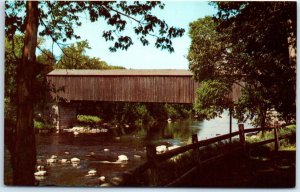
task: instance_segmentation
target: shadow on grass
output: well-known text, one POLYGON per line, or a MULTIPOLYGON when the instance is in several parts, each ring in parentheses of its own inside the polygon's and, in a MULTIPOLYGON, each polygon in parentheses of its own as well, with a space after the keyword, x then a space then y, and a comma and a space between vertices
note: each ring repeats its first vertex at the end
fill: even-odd
POLYGON ((210 164, 200 168, 183 181, 175 186, 177 187, 195 187, 234 188, 290 188, 295 187, 295 176, 296 172, 295 169, 296 151, 284 151, 272 152, 262 148, 252 152, 246 159, 243 153, 238 153, 225 157, 218 161, 210 163, 210 164))

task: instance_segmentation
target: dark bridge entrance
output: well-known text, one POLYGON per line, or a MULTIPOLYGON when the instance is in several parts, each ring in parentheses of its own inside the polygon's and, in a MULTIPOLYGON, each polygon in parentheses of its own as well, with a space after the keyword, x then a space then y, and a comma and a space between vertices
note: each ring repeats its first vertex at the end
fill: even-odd
POLYGON ((192 78, 192 73, 187 70, 71 70, 61 69, 50 72, 47 77, 48 81, 55 86, 56 89, 63 88, 64 90, 57 93, 57 96, 63 98, 67 102, 59 103, 58 108, 58 116, 59 128, 65 128, 71 125, 76 117, 76 107, 73 103, 83 102, 84 101, 109 101, 132 102, 146 102, 169 103, 194 103, 196 90, 198 85, 192 78))

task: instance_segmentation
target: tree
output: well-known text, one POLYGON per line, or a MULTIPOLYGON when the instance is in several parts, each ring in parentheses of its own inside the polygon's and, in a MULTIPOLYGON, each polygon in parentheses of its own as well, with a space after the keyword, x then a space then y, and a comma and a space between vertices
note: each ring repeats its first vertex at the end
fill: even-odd
POLYGON ((174 52, 171 39, 177 37, 182 36, 184 30, 173 27, 169 27, 166 22, 161 20, 150 12, 157 7, 162 9, 165 6, 160 2, 153 1, 147 2, 119 2, 105 1, 101 2, 89 1, 84 2, 50 1, 44 1, 40 2, 36 1, 5 1, 6 12, 5 10, 6 23, 5 30, 8 38, 12 39, 16 33, 25 34, 24 44, 21 61, 17 64, 17 119, 16 128, 14 134, 14 147, 12 156, 13 178, 14 185, 34 185, 34 172, 36 161, 36 151, 33 124, 33 109, 34 105, 33 101, 35 90, 34 84, 36 80, 35 78, 39 71, 35 53, 37 45, 37 40, 38 36, 47 36, 60 46, 68 39, 81 38, 74 33, 74 26, 81 26, 79 15, 86 12, 93 23, 102 17, 112 28, 103 32, 103 37, 108 41, 113 41, 114 43, 110 48, 111 52, 120 49, 127 50, 133 43, 131 37, 122 34, 129 20, 133 21, 133 28, 135 33, 143 45, 149 45, 148 37, 151 36, 155 38, 155 46, 161 49, 165 49, 171 52, 174 52))
POLYGON ((224 110, 229 108, 234 104, 228 100, 228 96, 231 90, 231 86, 235 81, 233 74, 229 75, 234 71, 230 68, 226 68, 227 63, 226 59, 226 55, 229 54, 228 48, 229 46, 228 37, 228 33, 218 33, 217 30, 218 23, 212 17, 208 16, 190 23, 190 29, 189 34, 192 40, 188 56, 188 59, 190 63, 189 68, 194 74, 195 80, 201 82, 201 86, 197 89, 197 97, 194 108, 199 118, 204 119, 212 119, 222 114, 224 110))
POLYGON ((86 41, 82 41, 75 43, 77 44, 72 44, 68 47, 62 49, 63 51, 62 55, 59 60, 55 67, 55 68, 60 69, 124 69, 124 67, 118 66, 112 66, 108 65, 105 61, 100 60, 100 59, 95 57, 91 58, 87 55, 84 53, 86 53, 86 49, 90 49, 88 42, 85 40, 86 41))
POLYGON ((197 91, 197 98, 194 107, 196 113, 200 119, 212 119, 218 116, 221 116, 225 109, 229 109, 232 105, 232 103, 226 96, 230 93, 231 89, 230 90, 231 86, 227 83, 225 83, 221 81, 215 80, 208 80, 202 82, 200 87, 197 91))
POLYGON ((261 93, 260 97, 267 101, 269 108, 275 108, 287 122, 295 120, 296 108, 295 109, 296 79, 296 13, 296 2, 244 2, 234 3, 226 2, 216 4, 219 10, 218 15, 218 19, 222 22, 219 26, 219 32, 232 28, 232 32, 230 38, 232 44, 243 42, 243 48, 245 53, 251 58, 251 62, 237 62, 236 66, 241 68, 244 76, 243 80, 250 82, 248 85, 253 82, 261 93))
MULTIPOLYGON (((228 108, 229 103, 220 108, 221 103, 215 102, 217 93, 208 93, 213 90, 220 92, 222 90, 218 84, 213 82, 223 83, 225 87, 231 86, 235 83, 242 85, 242 96, 235 104, 235 115, 242 121, 255 118, 258 123, 261 127, 265 126, 268 111, 273 109, 279 112, 282 118, 288 122, 295 119, 295 80, 296 76, 295 65, 295 54, 296 5, 294 2, 219 2, 213 3, 219 10, 215 18, 205 18, 191 24, 190 35, 192 38, 192 44, 189 53, 190 68, 195 74, 195 78, 206 85, 199 90, 201 99, 197 100, 202 104, 195 107, 204 106, 204 109, 199 109, 210 115, 209 108, 214 107, 219 112, 225 108, 228 108), (204 103, 211 103, 205 107, 204 103)), ((223 99, 227 94, 226 90, 223 94, 219 94, 219 99, 223 99)))
POLYGON ((22 50, 24 38, 23 36, 16 35, 13 40, 14 41, 10 41, 6 36, 5 39, 5 98, 9 98, 9 99, 12 103, 16 103, 15 98, 16 94, 16 67, 20 60, 22 54, 22 50))

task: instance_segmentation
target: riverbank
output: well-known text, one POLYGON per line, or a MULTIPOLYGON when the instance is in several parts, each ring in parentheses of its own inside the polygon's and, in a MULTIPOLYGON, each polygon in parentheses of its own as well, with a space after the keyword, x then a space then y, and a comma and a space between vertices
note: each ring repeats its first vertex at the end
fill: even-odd
MULTIPOLYGON (((296 125, 291 125, 280 128, 278 131, 279 136, 282 137, 289 136, 279 142, 280 143, 279 151, 276 151, 273 143, 249 149, 246 154, 243 150, 234 152, 203 165, 199 167, 184 179, 184 180, 171 186, 180 187, 197 187, 230 188, 291 188, 295 187, 296 181, 296 125)), ((272 138, 273 138, 274 134, 272 130, 271 132, 260 133, 253 135, 246 136, 247 143, 251 144, 272 138)), ((228 153, 228 147, 231 144, 224 144, 224 146, 220 145, 214 151, 214 153, 228 153)), ((202 157, 208 156, 204 153, 201 153, 202 157)))
MULTIPOLYGON (((292 125, 279 129, 279 137, 286 138, 280 141, 281 145, 278 152, 274 146, 274 142, 259 146, 253 144, 269 139, 274 135, 273 131, 262 134, 260 132, 252 135, 247 136, 247 143, 246 148, 241 148, 240 144, 238 139, 234 140, 232 144, 225 142, 219 142, 199 149, 198 155, 193 151, 189 151, 178 155, 165 162, 155 164, 155 176, 150 178, 151 182, 145 180, 141 180, 135 185, 142 186, 147 186, 154 183, 154 186, 200 187, 241 187, 245 188, 264 187, 270 188, 275 187, 295 187, 295 174, 296 152, 295 144, 296 132, 296 126, 292 125), (283 175, 282 180, 276 181, 283 175)), ((147 177, 147 174, 139 177, 143 178, 147 177)))
MULTIPOLYGON (((44 186, 52 185, 61 186, 100 186, 111 179, 116 175, 123 173, 141 164, 147 160, 145 147, 150 143, 160 146, 172 147, 185 145, 191 142, 191 135, 198 134, 199 138, 205 138, 208 136, 214 136, 218 133, 228 130, 227 127, 220 126, 220 121, 215 121, 215 125, 212 126, 212 122, 208 123, 204 122, 190 121, 179 121, 166 124, 155 127, 144 127, 129 133, 122 133, 122 131, 116 133, 109 131, 107 133, 83 134, 76 135, 68 132, 62 133, 36 134, 37 152, 37 158, 40 164, 44 166, 48 174, 39 181, 39 185, 44 186), (74 166, 70 163, 63 163, 65 159, 67 161, 75 157, 79 158, 80 162, 79 166, 74 166), (47 160, 53 156, 57 156, 57 163, 47 165, 47 160), (117 162, 120 155, 124 155, 129 159, 124 163, 117 162), (92 170, 96 170, 96 174, 92 176, 85 176, 92 170), (105 182, 99 179, 105 177, 105 182)), ((176 178, 190 168, 191 156, 176 156, 167 164, 162 165, 160 171, 165 171, 165 173, 161 174, 159 179, 166 185, 169 181, 176 178)), ((200 157, 203 160, 224 151, 224 147, 219 149, 217 145, 213 145, 205 150, 201 149, 200 157)), ((9 155, 5 153, 5 177, 10 175, 6 170, 10 170, 9 155)), ((10 178, 6 178, 6 184, 9 184, 10 178)), ((220 119, 222 123, 226 124, 225 119, 220 119)), ((143 186, 150 186, 145 181, 143 186)), ((231 148, 226 149, 231 151, 231 148)))
POLYGON ((276 152, 268 151, 256 153, 253 151, 252 155, 248 158, 243 158, 243 155, 238 153, 227 157, 200 168, 180 183, 176 183, 175 187, 202 187, 225 188, 291 188, 295 187, 296 179, 295 181, 296 171, 295 167, 296 161, 296 151, 284 151, 286 150, 276 152))

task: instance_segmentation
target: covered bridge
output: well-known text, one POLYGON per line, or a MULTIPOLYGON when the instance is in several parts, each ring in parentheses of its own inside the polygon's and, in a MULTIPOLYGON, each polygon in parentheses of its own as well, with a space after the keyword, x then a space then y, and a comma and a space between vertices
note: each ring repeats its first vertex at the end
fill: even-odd
POLYGON ((47 80, 57 89, 61 89, 65 90, 55 93, 67 102, 59 103, 58 115, 59 127, 62 128, 70 126, 76 117, 76 107, 71 103, 85 101, 109 101, 132 102, 149 102, 172 103, 194 103, 198 85, 192 78, 192 73, 187 70, 81 70, 57 69, 47 74, 47 80))
POLYGON ((175 103, 193 103, 195 99, 195 91, 198 85, 192 78, 192 73, 187 70, 80 70, 56 69, 48 74, 47 79, 57 88, 64 88, 64 91, 58 92, 58 96, 62 97, 68 101, 112 101, 135 102, 152 102, 175 103))

